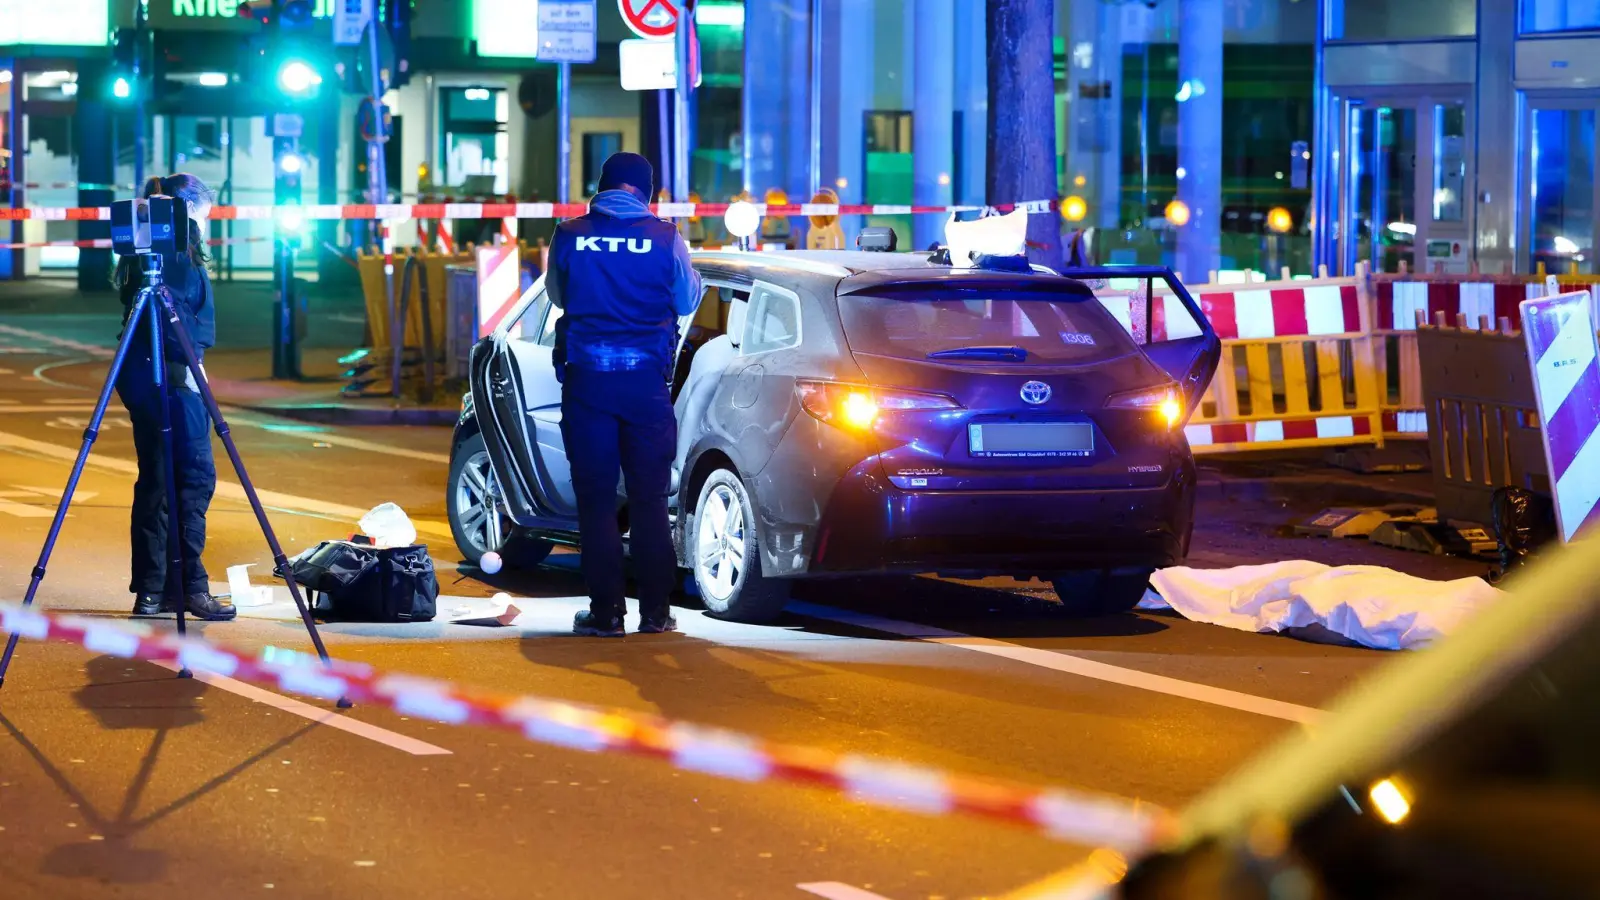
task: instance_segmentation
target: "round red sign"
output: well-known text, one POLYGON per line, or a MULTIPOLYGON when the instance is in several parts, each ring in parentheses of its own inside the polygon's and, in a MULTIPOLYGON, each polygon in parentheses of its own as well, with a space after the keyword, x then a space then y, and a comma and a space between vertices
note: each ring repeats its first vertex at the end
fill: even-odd
POLYGON ((631 30, 642 38, 651 39, 663 39, 671 37, 675 31, 680 10, 672 0, 618 0, 619 8, 626 23, 631 30))

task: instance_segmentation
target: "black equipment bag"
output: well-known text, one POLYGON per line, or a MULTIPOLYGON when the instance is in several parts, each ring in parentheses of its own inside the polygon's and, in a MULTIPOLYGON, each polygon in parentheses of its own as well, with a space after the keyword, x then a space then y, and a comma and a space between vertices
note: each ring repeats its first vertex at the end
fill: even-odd
POLYGON ((333 618, 355 621, 395 622, 422 622, 434 619, 439 588, 432 562, 425 545, 381 549, 345 541, 326 541, 290 562, 296 580, 309 591, 325 595, 333 618))

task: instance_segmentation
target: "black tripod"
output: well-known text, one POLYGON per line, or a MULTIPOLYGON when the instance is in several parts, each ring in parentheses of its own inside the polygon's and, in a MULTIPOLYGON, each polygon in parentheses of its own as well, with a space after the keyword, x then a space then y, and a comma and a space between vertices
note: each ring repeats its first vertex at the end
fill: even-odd
MULTIPOLYGON (((165 357, 162 316, 151 300, 158 299, 186 363, 270 549, 278 572, 283 576, 319 657, 325 664, 330 660, 313 619, 242 461, 229 429, 198 361, 193 344, 180 323, 169 291, 162 283, 162 257, 158 254, 141 254, 142 286, 137 294, 64 491, 32 575, 23 606, 32 605, 90 453, 128 353, 142 323, 148 322, 154 381, 159 395, 160 422, 164 448, 164 470, 168 517, 168 550, 166 598, 177 598, 177 628, 180 636, 186 634, 185 604, 182 583, 182 549, 172 426, 171 385, 165 357)), ((0 662, 0 687, 4 680, 20 636, 11 634, 0 662)), ((181 678, 193 677, 186 667, 178 673, 181 678)), ((346 709, 352 704, 342 697, 337 705, 346 709)))

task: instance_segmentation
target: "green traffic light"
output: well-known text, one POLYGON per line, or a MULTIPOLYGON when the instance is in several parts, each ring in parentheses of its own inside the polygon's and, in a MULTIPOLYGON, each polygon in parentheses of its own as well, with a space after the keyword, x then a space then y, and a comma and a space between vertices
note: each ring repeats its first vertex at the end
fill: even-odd
POLYGON ((303 211, 296 206, 288 206, 281 209, 278 213, 278 223, 285 232, 296 233, 303 229, 305 220, 303 211))
POLYGON ((123 77, 117 77, 114 82, 112 88, 112 92, 115 97, 119 99, 127 99, 131 94, 131 86, 127 79, 123 77))
POLYGON ((278 83, 283 90, 291 94, 305 94, 321 82, 321 78, 311 66, 300 60, 291 60, 281 66, 278 73, 278 83))

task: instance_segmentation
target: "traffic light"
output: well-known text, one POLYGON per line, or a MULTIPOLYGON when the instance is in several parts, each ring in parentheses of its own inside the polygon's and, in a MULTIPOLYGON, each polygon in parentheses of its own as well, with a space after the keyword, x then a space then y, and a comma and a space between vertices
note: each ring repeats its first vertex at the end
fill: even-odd
POLYGON ((111 67, 105 83, 105 96, 117 101, 128 101, 142 90, 135 72, 138 51, 137 32, 131 29, 121 29, 116 34, 113 46, 113 54, 111 67))
POLYGON ((302 202, 302 177, 306 162, 299 152, 297 139, 292 137, 275 137, 274 142, 274 164, 275 168, 274 195, 279 239, 290 247, 299 247, 305 224, 302 202))
POLYGON ((310 63, 298 58, 284 58, 278 65, 277 83, 282 90, 293 97, 302 97, 312 93, 322 79, 310 63))

